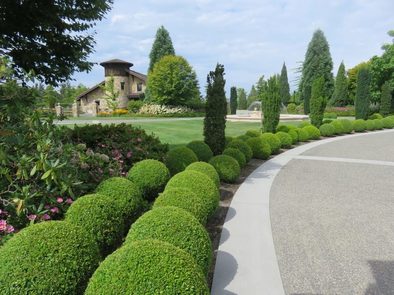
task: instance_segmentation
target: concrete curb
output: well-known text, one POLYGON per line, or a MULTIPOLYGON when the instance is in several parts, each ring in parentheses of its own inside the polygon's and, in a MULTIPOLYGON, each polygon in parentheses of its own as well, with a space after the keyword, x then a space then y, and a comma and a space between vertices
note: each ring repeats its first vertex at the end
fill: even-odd
POLYGON ((272 184, 279 171, 291 160, 308 150, 318 146, 344 139, 381 133, 394 132, 394 130, 385 130, 365 133, 359 133, 316 141, 296 147, 276 156, 259 167, 246 179, 235 194, 226 217, 221 236, 220 245, 218 250, 211 293, 213 295, 228 295, 233 294, 258 295, 262 294, 273 295, 281 295, 285 294, 279 269, 272 236, 269 206, 269 197, 272 184))

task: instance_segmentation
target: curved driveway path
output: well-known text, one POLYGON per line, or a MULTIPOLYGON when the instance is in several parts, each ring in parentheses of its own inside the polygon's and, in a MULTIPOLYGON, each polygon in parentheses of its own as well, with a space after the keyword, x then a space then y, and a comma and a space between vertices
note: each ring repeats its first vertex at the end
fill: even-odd
POLYGON ((300 146, 281 154, 266 162, 247 178, 235 195, 225 222, 218 252, 212 290, 212 294, 310 294, 394 294, 394 130, 344 136, 322 140, 300 146))

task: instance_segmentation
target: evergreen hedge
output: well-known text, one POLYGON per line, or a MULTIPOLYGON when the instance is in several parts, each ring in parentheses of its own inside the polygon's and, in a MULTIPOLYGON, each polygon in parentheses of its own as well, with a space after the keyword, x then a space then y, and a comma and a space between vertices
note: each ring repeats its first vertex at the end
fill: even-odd
POLYGON ((223 155, 226 155, 234 158, 238 163, 241 168, 245 166, 246 164, 246 160, 244 155, 239 149, 233 148, 227 148, 223 151, 223 155))
POLYGON ((214 157, 210 160, 210 164, 213 165, 218 173, 221 180, 228 183, 234 183, 239 178, 240 174, 240 167, 238 163, 233 157, 225 155, 219 155, 214 157))
POLYGON ((186 147, 180 147, 170 150, 166 155, 165 160, 165 164, 169 170, 172 176, 173 175, 174 175, 185 170, 187 166, 194 162, 195 162, 199 161, 195 153, 190 149, 186 147))
POLYGON ((213 157, 213 153, 209 146, 204 142, 202 141, 191 141, 193 142, 188 143, 186 147, 187 147, 193 151, 196 155, 199 161, 207 162, 213 157))
POLYGON ((215 169, 211 164, 204 162, 195 162, 191 164, 186 168, 186 171, 189 171, 188 170, 200 172, 208 176, 215 184, 218 188, 220 185, 220 179, 218 174, 215 169))

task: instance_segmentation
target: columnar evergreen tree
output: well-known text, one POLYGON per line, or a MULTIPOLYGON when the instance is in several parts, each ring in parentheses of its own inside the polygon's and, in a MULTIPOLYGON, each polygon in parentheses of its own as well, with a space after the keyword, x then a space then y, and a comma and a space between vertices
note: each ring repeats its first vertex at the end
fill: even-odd
POLYGON ((263 128, 265 132, 272 132, 274 133, 279 122, 280 116, 280 97, 279 84, 279 80, 277 75, 270 77, 266 83, 265 91, 262 92, 262 98, 263 120, 263 128))
POLYGON ((304 95, 303 100, 304 108, 304 112, 305 114, 309 114, 310 112, 310 107, 311 89, 311 85, 307 85, 309 86, 306 86, 303 93, 302 94, 304 95))
POLYGON ((237 97, 237 91, 236 87, 231 87, 230 92, 230 114, 236 114, 237 106, 238 106, 237 97))
POLYGON ((238 109, 241 110, 246 110, 247 108, 247 101, 245 89, 242 88, 238 88, 237 92, 238 100, 238 109))
POLYGON ((322 76, 324 80, 324 97, 331 97, 334 89, 334 83, 332 71, 333 69, 333 64, 329 48, 329 45, 322 30, 318 30, 314 32, 312 39, 309 44, 302 67, 302 75, 299 87, 301 95, 301 99, 304 100, 304 110, 307 115, 309 111, 308 98, 309 93, 308 88, 310 89, 314 80, 317 78, 322 76))
POLYGON ((204 120, 204 141, 208 144, 215 155, 218 155, 222 153, 225 147, 225 133, 227 109, 227 104, 225 92, 224 65, 217 64, 215 71, 210 72, 207 78, 206 114, 204 120))
POLYGON ((371 79, 369 71, 369 69, 364 67, 359 70, 357 78, 356 94, 355 101, 355 113, 356 119, 367 119, 369 114, 370 94, 370 83, 371 79))
POLYGON ((287 69, 285 63, 283 63, 283 64, 280 77, 280 91, 281 103, 286 106, 289 103, 290 99, 290 90, 287 73, 287 69))
POLYGON ((175 55, 175 51, 172 42, 171 38, 168 31, 163 27, 165 26, 160 26, 156 33, 155 39, 149 56, 150 57, 149 72, 153 70, 153 65, 157 62, 163 57, 167 55, 175 55))
POLYGON ((248 107, 254 102, 258 100, 258 94, 255 86, 254 85, 252 86, 247 99, 247 107, 248 107))
POLYGON ((311 90, 310 111, 310 115, 311 123, 315 126, 319 128, 322 123, 324 115, 324 111, 326 106, 326 99, 324 96, 324 79, 323 77, 319 77, 313 81, 311 90))
POLYGON ((392 97, 391 93, 391 89, 389 81, 386 81, 383 85, 382 87, 381 94, 380 113, 384 116, 386 116, 390 114, 391 113, 392 97))
POLYGON ((345 67, 343 62, 341 62, 335 81, 335 87, 333 95, 331 100, 331 104, 335 106, 343 106, 347 105, 349 100, 348 97, 348 80, 346 76, 346 74, 345 67))

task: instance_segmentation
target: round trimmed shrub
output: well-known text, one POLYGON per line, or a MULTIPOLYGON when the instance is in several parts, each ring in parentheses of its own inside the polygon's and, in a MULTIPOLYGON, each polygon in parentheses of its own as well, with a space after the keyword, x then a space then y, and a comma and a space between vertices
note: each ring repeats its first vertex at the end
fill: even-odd
POLYGON ((160 207, 149 211, 140 217, 132 226, 126 238, 126 244, 134 241, 138 241, 150 239, 160 240, 171 244, 189 253, 194 258, 204 274, 207 274, 212 260, 212 247, 210 238, 207 232, 201 223, 190 213, 183 209, 175 207, 160 207))
POLYGON ((253 153, 251 149, 248 144, 247 144, 243 141, 236 139, 229 143, 228 147, 232 148, 236 148, 240 150, 244 155, 247 163, 250 161, 253 155, 253 153))
POLYGON ((292 140, 292 144, 296 144, 298 141, 298 134, 295 129, 290 129, 289 127, 289 131, 287 133, 291 136, 292 140))
POLYGON ((225 155, 219 155, 212 158, 209 163, 214 166, 219 175, 220 179, 225 182, 229 183, 233 183, 239 178, 240 174, 240 167, 238 163, 233 157, 225 155))
POLYGON ((199 161, 207 162, 213 157, 213 153, 211 149, 205 142, 201 141, 193 141, 188 144, 187 143, 187 147, 191 149, 196 155, 199 161))
POLYGON ((173 189, 168 189, 159 195, 154 204, 153 209, 161 207, 166 207, 170 206, 177 207, 183 209, 187 211, 197 218, 199 222, 205 225, 207 220, 209 213, 208 209, 203 200, 194 192, 190 189, 186 188, 171 188, 173 189))
POLYGON ((369 119, 367 120, 366 121, 366 128, 368 131, 372 131, 376 130, 376 125, 374 120, 370 119, 369 119))
POLYGON ((271 148, 269 144, 261 139, 260 137, 254 137, 247 140, 247 144, 249 145, 252 150, 253 154, 253 157, 257 159, 264 159, 262 160, 268 159, 271 154, 271 148))
POLYGON ((389 129, 390 129, 394 128, 394 117, 389 116, 391 117, 386 117, 382 119, 383 127, 389 129))
POLYGON ((322 136, 326 137, 330 137, 334 135, 335 133, 335 129, 333 125, 331 124, 324 124, 319 127, 319 128, 321 135, 322 136))
POLYGON ((309 139, 313 139, 316 140, 320 138, 320 132, 318 128, 312 125, 309 125, 302 128, 303 129, 308 133, 309 137, 309 139))
POLYGON ((30 226, 22 230, 0 248, 0 294, 6 295, 21 294, 58 294, 62 295, 75 294, 83 294, 89 279, 99 264, 100 258, 99 250, 97 245, 84 228, 62 221, 49 221, 30 226))
POLYGON ((324 119, 322 123, 324 124, 328 124, 334 121, 335 120, 329 119, 325 119, 325 121, 324 119))
POLYGON ((294 125, 286 125, 289 130, 295 130, 297 127, 294 125))
POLYGON ((216 185, 218 188, 220 185, 220 179, 218 174, 215 169, 211 164, 204 162, 196 162, 191 164, 186 168, 186 172, 188 170, 197 171, 202 173, 208 176, 216 185))
POLYGON ((365 131, 367 128, 366 121, 362 119, 358 119, 353 122, 353 127, 355 132, 365 132, 365 131))
POLYGON ((372 120, 379 119, 383 119, 383 116, 379 113, 375 113, 373 114, 367 118, 372 120))
POLYGON ((246 133, 247 136, 252 137, 258 137, 262 134, 261 131, 262 130, 248 130, 246 133))
POLYGON ((281 142, 281 147, 284 148, 290 148, 292 144, 292 138, 289 134, 285 132, 280 131, 275 134, 277 135, 281 142))
POLYGON ((119 209, 118 210, 122 213, 126 227, 126 228, 140 216, 146 208, 147 204, 142 197, 142 193, 140 189, 136 184, 125 178, 119 177, 112 177, 100 183, 96 190, 96 193, 106 196, 115 204, 117 204, 119 209))
POLYGON ((199 161, 195 153, 190 149, 186 147, 180 147, 170 150, 166 155, 165 160, 165 164, 169 170, 172 176, 173 175, 174 175, 185 170, 187 166, 194 162, 195 162, 199 161))
POLYGON ((234 138, 229 136, 226 136, 225 139, 225 145, 227 146, 230 142, 234 140, 234 138))
POLYGON ((251 139, 251 137, 245 134, 243 135, 238 136, 235 138, 244 142, 246 142, 250 137, 251 139))
POLYGON ((351 121, 347 119, 340 119, 338 120, 342 125, 344 133, 352 133, 353 129, 353 125, 352 121, 351 121))
POLYGON ((168 243, 155 240, 146 240, 131 243, 122 247, 106 258, 100 265, 92 277, 86 290, 85 295, 107 295, 130 294, 136 295, 157 294, 178 294, 193 295, 198 294, 205 295, 209 295, 209 291, 204 275, 192 257, 186 252, 168 243))
POLYGON ((246 164, 246 160, 244 155, 239 149, 233 148, 227 148, 223 151, 223 155, 227 155, 234 158, 238 163, 241 168, 245 166, 246 164))
POLYGON ((294 130, 298 133, 298 135, 299 141, 301 142, 305 142, 309 140, 309 133, 305 130, 302 128, 298 128, 294 130))
POLYGON ((277 135, 272 133, 266 132, 260 136, 261 140, 266 142, 270 145, 272 154, 275 154, 279 152, 281 147, 281 142, 277 135))
POLYGON ((384 127, 382 119, 375 119, 372 121, 374 121, 376 129, 378 130, 382 130, 384 127))
POLYGON ((86 195, 77 199, 70 207, 67 211, 65 221, 66 221, 84 228, 88 231, 97 243, 103 256, 111 252, 114 248, 120 244, 124 231, 124 227, 123 216, 117 205, 110 199, 107 196, 98 194, 92 194, 90 195, 86 195))
POLYGON ((286 132, 286 134, 289 130, 289 127, 286 125, 280 125, 276 128, 276 132, 286 132))
POLYGON ((298 128, 302 128, 307 126, 311 126, 312 124, 308 121, 303 121, 298 124, 298 128))
POLYGON ((335 134, 340 135, 344 133, 345 131, 343 126, 341 122, 337 120, 335 120, 331 122, 331 124, 334 128, 334 130, 335 134))
POLYGON ((128 171, 127 178, 134 183, 139 186, 143 193, 145 199, 149 201, 153 201, 164 188, 166 184, 170 178, 170 172, 164 163, 152 159, 149 159, 138 162, 128 171))
POLYGON ((210 216, 215 212, 219 204, 219 192, 218 188, 215 184, 209 177, 202 173, 197 171, 188 170, 180 173, 171 178, 166 187, 165 191, 169 189, 176 188, 186 188, 190 189, 198 195, 204 202, 206 206, 210 216))

